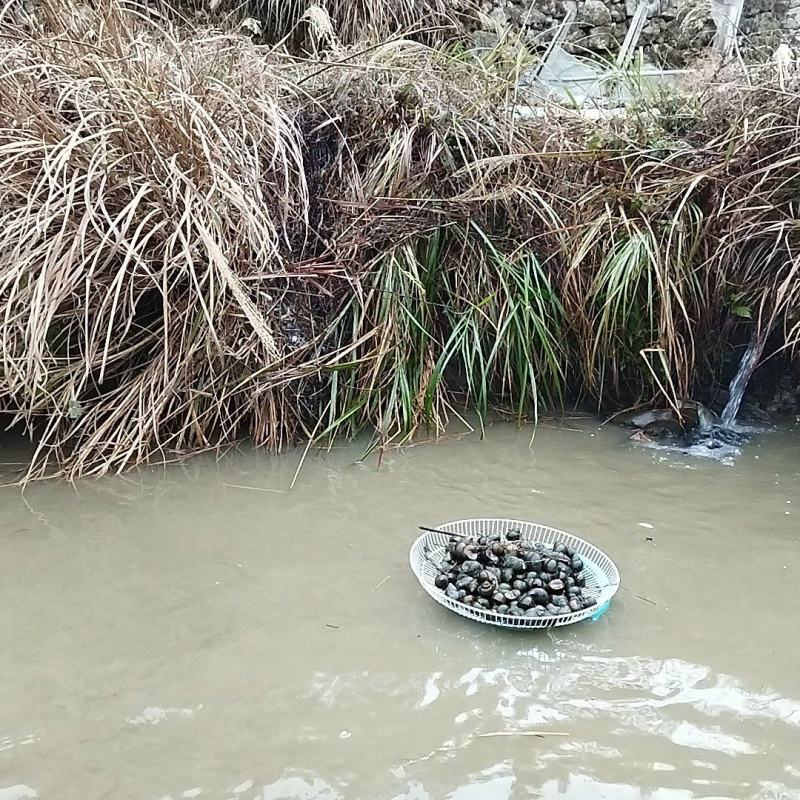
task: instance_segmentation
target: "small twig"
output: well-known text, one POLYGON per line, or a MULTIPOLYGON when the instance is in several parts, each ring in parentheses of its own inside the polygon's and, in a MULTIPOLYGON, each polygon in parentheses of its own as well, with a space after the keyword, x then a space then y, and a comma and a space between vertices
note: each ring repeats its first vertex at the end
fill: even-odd
POLYGON ((272 493, 285 493, 285 490, 272 489, 268 488, 258 487, 245 485, 241 485, 228 483, 223 483, 224 486, 231 488, 235 488, 248 490, 265 492, 272 493))
POLYGON ((333 624, 327 623, 324 625, 329 628, 335 629, 339 629, 339 626, 333 624))
POLYGON ((621 589, 631 594, 635 597, 654 606, 658 605, 655 602, 648 598, 642 596, 635 593, 623 586, 620 586, 621 589))
POLYGON ((318 431, 323 419, 321 415, 310 436, 297 467, 292 479, 289 489, 293 489, 311 447, 315 440, 318 431))
POLYGON ((497 732, 493 732, 478 734, 477 738, 509 736, 534 736, 538 737, 555 736, 568 736, 569 734, 565 732, 539 731, 499 731, 497 732))
POLYGON ((373 591, 376 591, 382 586, 389 580, 391 576, 389 576, 391 575, 387 576, 381 581, 373 588, 373 591))
POLYGON ((418 525, 418 529, 428 532, 446 534, 455 537, 460 537, 462 538, 466 536, 466 534, 458 533, 440 529, 438 528, 434 528, 421 525, 418 525))

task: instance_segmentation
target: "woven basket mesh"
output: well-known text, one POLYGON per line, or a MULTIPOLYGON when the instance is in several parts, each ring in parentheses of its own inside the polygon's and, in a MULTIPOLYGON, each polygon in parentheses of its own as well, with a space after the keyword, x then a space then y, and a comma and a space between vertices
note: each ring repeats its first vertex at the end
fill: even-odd
POLYGON ((454 521, 437 526, 442 532, 426 532, 415 541, 410 552, 410 565, 422 586, 437 602, 464 617, 480 622, 508 628, 546 628, 571 624, 589 618, 597 618, 606 610, 620 583, 619 571, 613 561, 599 549, 577 536, 546 526, 530 522, 497 518, 479 518, 454 521), (569 614, 534 617, 503 615, 491 610, 465 605, 451 599, 434 584, 439 565, 446 553, 450 533, 472 536, 504 534, 510 530, 519 530, 523 541, 530 543, 539 542, 551 546, 558 541, 573 548, 583 561, 586 580, 584 595, 595 599, 598 605, 569 614))

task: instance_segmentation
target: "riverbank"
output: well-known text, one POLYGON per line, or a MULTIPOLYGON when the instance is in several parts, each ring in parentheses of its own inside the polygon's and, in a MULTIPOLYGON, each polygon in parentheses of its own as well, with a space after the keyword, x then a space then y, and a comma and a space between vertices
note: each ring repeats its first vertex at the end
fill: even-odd
POLYGON ((578 114, 521 119, 514 110, 539 101, 515 82, 521 65, 501 49, 480 60, 462 50, 397 40, 343 48, 321 26, 318 52, 303 58, 255 44, 246 36, 142 16, 113 3, 77 14, 53 0, 32 25, 4 22, 0 84, 0 341, 0 413, 38 444, 28 476, 76 476, 122 470, 175 451, 194 452, 245 439, 276 450, 294 441, 371 431, 378 447, 440 430, 466 408, 485 419, 493 406, 527 417, 567 401, 614 409, 671 397, 693 397, 725 384, 754 331, 770 331, 771 350, 787 363, 798 337, 798 243, 795 175, 800 155, 800 95, 768 75, 701 74, 677 93, 645 95, 622 118, 588 121, 578 114))

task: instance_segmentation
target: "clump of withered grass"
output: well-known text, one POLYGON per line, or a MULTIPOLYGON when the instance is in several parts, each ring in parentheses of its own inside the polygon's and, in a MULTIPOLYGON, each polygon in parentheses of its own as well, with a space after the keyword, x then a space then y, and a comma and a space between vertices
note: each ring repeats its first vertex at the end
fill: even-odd
POLYGON ((405 440, 422 426, 437 430, 467 407, 484 417, 494 405, 525 415, 578 394, 612 406, 649 398, 663 390, 685 396, 717 370, 721 351, 742 326, 783 327, 786 345, 797 341, 797 166, 800 159, 800 101, 792 88, 776 89, 767 75, 758 86, 697 86, 687 97, 644 101, 623 118, 591 122, 574 113, 517 114, 526 102, 499 56, 492 65, 454 48, 433 49, 407 40, 347 49, 335 42, 313 59, 293 58, 238 36, 188 25, 107 0, 91 9, 61 0, 45 0, 34 18, 5 16, 0 41, 0 406, 38 445, 28 478, 57 472, 69 477, 128 468, 164 453, 217 447, 244 437, 276 449, 300 437, 321 438, 370 428, 378 444, 405 440))

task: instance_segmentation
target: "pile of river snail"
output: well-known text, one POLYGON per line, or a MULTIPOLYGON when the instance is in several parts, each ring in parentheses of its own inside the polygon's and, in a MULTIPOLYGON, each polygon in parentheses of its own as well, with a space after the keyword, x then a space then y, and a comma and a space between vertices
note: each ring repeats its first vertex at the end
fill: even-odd
POLYGON ((447 553, 439 566, 439 571, 434 584, 451 599, 466 605, 493 611, 503 615, 535 617, 566 615, 597 605, 594 598, 584 594, 586 585, 583 561, 573 548, 557 540, 552 547, 543 544, 522 542, 520 531, 510 530, 505 533, 474 537, 452 537, 449 541, 447 553))

